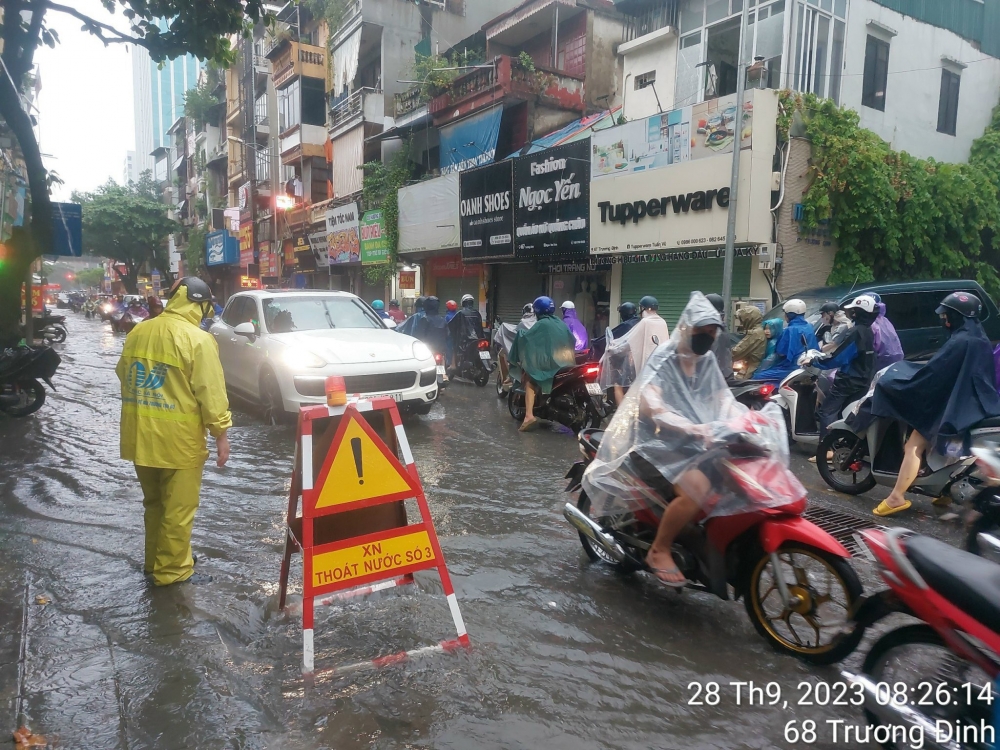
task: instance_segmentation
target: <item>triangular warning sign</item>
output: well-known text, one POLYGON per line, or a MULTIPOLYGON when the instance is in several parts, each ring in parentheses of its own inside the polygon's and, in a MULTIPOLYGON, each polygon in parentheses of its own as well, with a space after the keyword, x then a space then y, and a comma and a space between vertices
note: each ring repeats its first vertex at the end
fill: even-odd
POLYGON ((328 454, 330 458, 319 478, 315 510, 358 503, 374 504, 370 501, 387 502, 414 497, 419 489, 405 469, 367 422, 360 418, 356 409, 347 408, 328 454))

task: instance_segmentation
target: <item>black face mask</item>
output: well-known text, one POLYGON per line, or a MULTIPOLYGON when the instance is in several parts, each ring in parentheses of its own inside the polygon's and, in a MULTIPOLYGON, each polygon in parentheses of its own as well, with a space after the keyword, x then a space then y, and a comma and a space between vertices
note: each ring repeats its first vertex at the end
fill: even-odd
POLYGON ((700 356, 706 354, 712 347, 715 337, 710 333, 697 333, 692 335, 691 340, 691 349, 693 353, 700 356))

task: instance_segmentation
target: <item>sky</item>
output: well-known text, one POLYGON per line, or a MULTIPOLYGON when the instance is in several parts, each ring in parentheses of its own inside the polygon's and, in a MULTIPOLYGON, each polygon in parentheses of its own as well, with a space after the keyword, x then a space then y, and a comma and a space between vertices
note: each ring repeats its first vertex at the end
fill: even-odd
MULTIPOLYGON (((67 200, 73 190, 89 191, 111 178, 122 182, 126 152, 134 149, 132 70, 132 45, 113 44, 106 47, 95 37, 80 29, 80 22, 72 17, 49 10, 46 17, 47 24, 58 32, 61 42, 53 49, 40 45, 34 61, 40 65, 41 90, 38 101, 41 149, 48 168, 56 171, 66 183, 53 190, 55 200, 67 200)), ((120 15, 116 19, 105 11, 98 0, 69 0, 72 7, 98 20, 114 24, 118 28, 126 28, 120 15)))

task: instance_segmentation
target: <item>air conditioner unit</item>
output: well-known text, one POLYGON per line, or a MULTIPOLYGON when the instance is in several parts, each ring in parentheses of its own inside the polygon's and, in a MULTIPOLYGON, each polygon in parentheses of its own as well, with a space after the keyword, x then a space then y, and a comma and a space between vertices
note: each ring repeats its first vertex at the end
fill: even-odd
POLYGON ((417 0, 417 4, 421 4, 421 3, 433 6, 443 10, 446 8, 446 0, 417 0))
POLYGON ((764 271, 769 271, 773 270, 777 253, 777 247, 776 243, 769 243, 758 246, 758 269, 764 271))

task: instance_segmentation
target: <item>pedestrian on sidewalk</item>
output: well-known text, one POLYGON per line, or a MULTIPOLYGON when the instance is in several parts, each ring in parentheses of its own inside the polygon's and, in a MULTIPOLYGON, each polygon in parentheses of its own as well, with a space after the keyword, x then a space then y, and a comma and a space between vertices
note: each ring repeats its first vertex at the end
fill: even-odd
POLYGON ((205 434, 207 428, 216 441, 218 467, 226 464, 230 450, 227 432, 232 424, 222 367, 214 337, 199 328, 201 321, 214 315, 210 286, 196 276, 180 279, 170 290, 168 303, 163 313, 128 334, 116 372, 121 384, 122 407, 120 444, 121 458, 133 462, 143 493, 145 536, 144 572, 157 587, 185 581, 200 583, 211 581, 211 577, 195 574, 190 542, 194 517, 197 510, 204 463, 209 455, 205 434))

